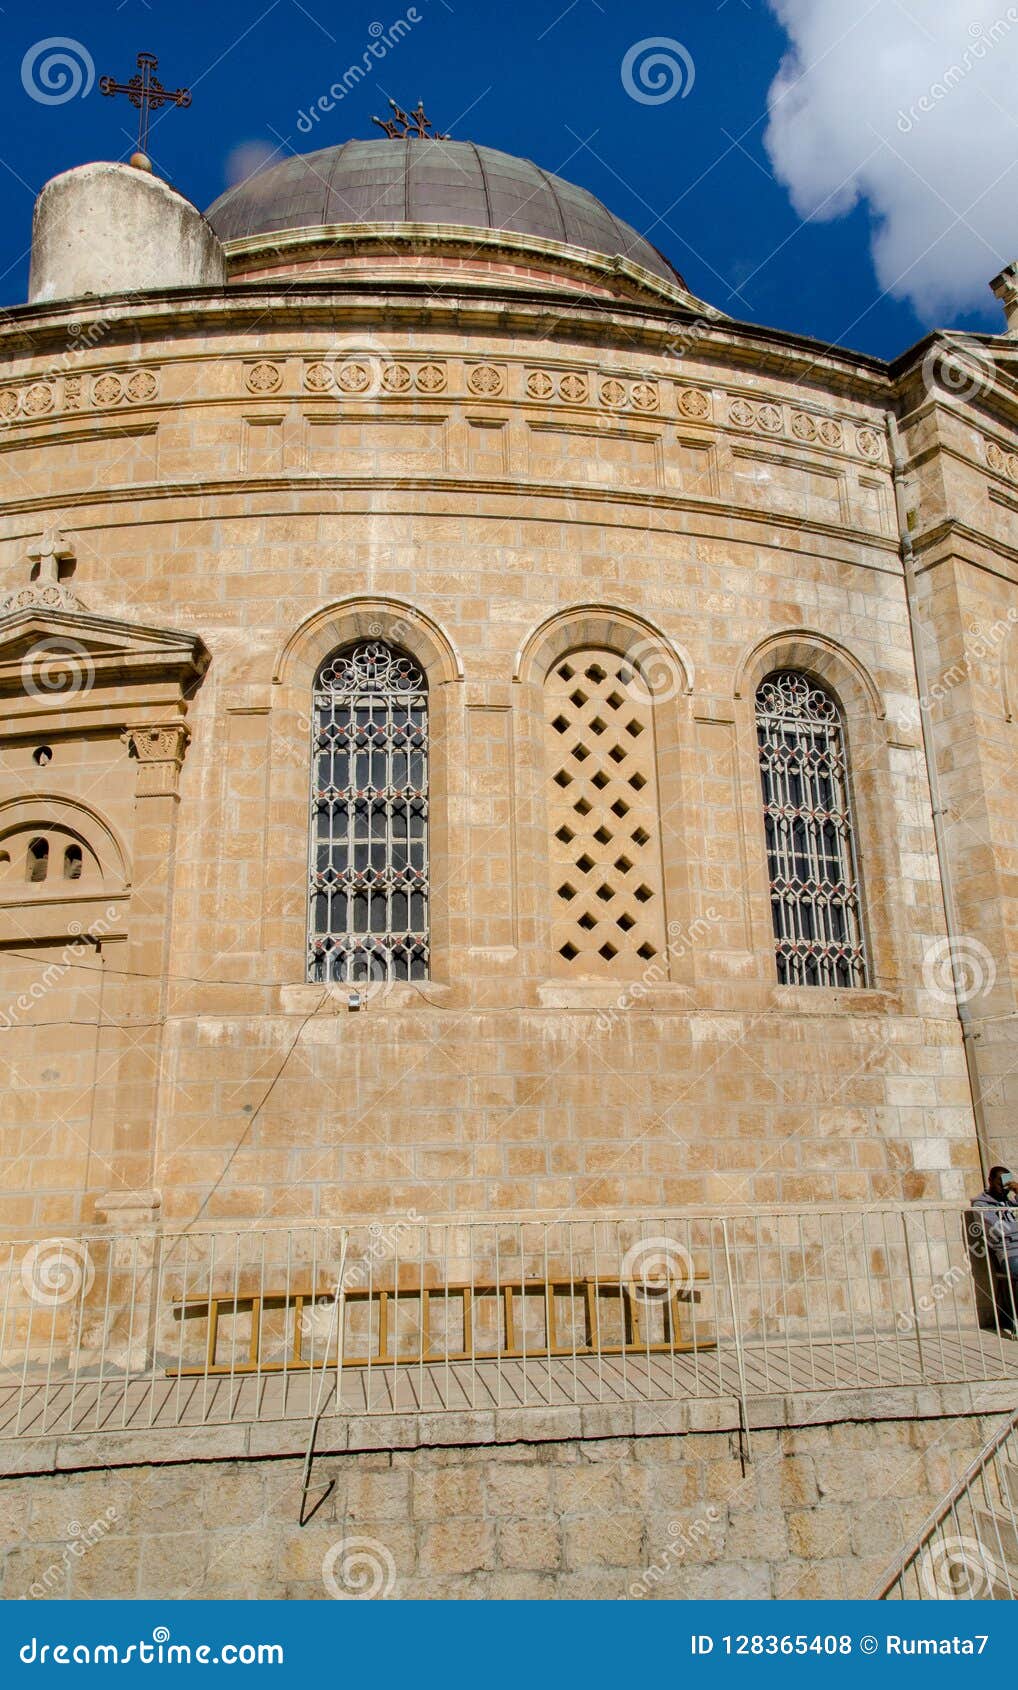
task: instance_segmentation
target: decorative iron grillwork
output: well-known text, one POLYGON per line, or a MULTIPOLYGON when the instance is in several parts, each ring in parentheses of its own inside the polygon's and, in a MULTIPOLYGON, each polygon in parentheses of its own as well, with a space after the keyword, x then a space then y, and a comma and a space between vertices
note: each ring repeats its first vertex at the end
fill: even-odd
POLYGON ((840 712, 831 696, 802 673, 784 671, 767 676, 756 693, 756 710, 778 979, 783 984, 860 988, 868 983, 852 825, 846 752, 840 712))
POLYGON ((425 677, 411 657, 378 640, 332 655, 321 668, 314 687, 309 875, 309 978, 314 981, 351 982, 417 980, 428 976, 428 702, 425 677))

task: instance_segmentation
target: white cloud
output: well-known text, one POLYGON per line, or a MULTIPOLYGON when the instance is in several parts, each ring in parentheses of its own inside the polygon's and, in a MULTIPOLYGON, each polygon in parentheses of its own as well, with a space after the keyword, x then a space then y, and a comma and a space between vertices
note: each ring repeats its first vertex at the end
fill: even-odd
POLYGON ((765 141, 776 175, 788 188, 798 215, 824 220, 841 216, 863 199, 873 215, 872 254, 880 286, 896 297, 909 298, 926 321, 945 321, 958 310, 994 308, 986 284, 1002 265, 1018 256, 1018 6, 1006 0, 851 0, 768 0, 791 42, 769 94, 770 119, 765 141))

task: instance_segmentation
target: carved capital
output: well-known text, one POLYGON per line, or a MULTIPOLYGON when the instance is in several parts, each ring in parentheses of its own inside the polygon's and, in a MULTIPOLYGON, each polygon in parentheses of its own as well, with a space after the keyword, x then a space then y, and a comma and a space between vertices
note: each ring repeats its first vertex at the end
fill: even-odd
POLYGON ((190 730, 184 722, 178 721, 167 724, 151 724, 128 728, 121 737, 138 764, 136 796, 176 796, 178 787, 179 774, 190 737, 190 730))

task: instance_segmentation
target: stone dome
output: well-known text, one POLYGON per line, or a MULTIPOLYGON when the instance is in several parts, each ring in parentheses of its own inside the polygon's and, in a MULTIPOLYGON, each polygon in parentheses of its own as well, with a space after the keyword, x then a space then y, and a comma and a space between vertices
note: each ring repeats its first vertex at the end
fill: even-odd
POLYGON ((686 286, 681 277, 654 246, 587 191, 548 172, 532 162, 469 142, 383 139, 354 140, 286 160, 251 177, 222 195, 208 209, 205 215, 220 239, 226 241, 340 224, 379 225, 434 223, 508 232, 572 246, 607 256, 620 255, 673 285, 686 286))

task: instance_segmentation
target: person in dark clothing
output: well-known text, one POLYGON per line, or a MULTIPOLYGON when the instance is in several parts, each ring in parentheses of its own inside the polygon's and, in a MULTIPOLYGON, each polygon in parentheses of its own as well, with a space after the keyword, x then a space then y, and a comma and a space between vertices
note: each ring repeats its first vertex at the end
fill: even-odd
POLYGON ((1013 1339, 1018 1338, 1018 1180, 1010 1170, 996 1165, 990 1171, 985 1189, 973 1202, 973 1208, 981 1213, 985 1239, 1003 1282, 998 1281, 997 1305, 1002 1335, 1013 1339))

